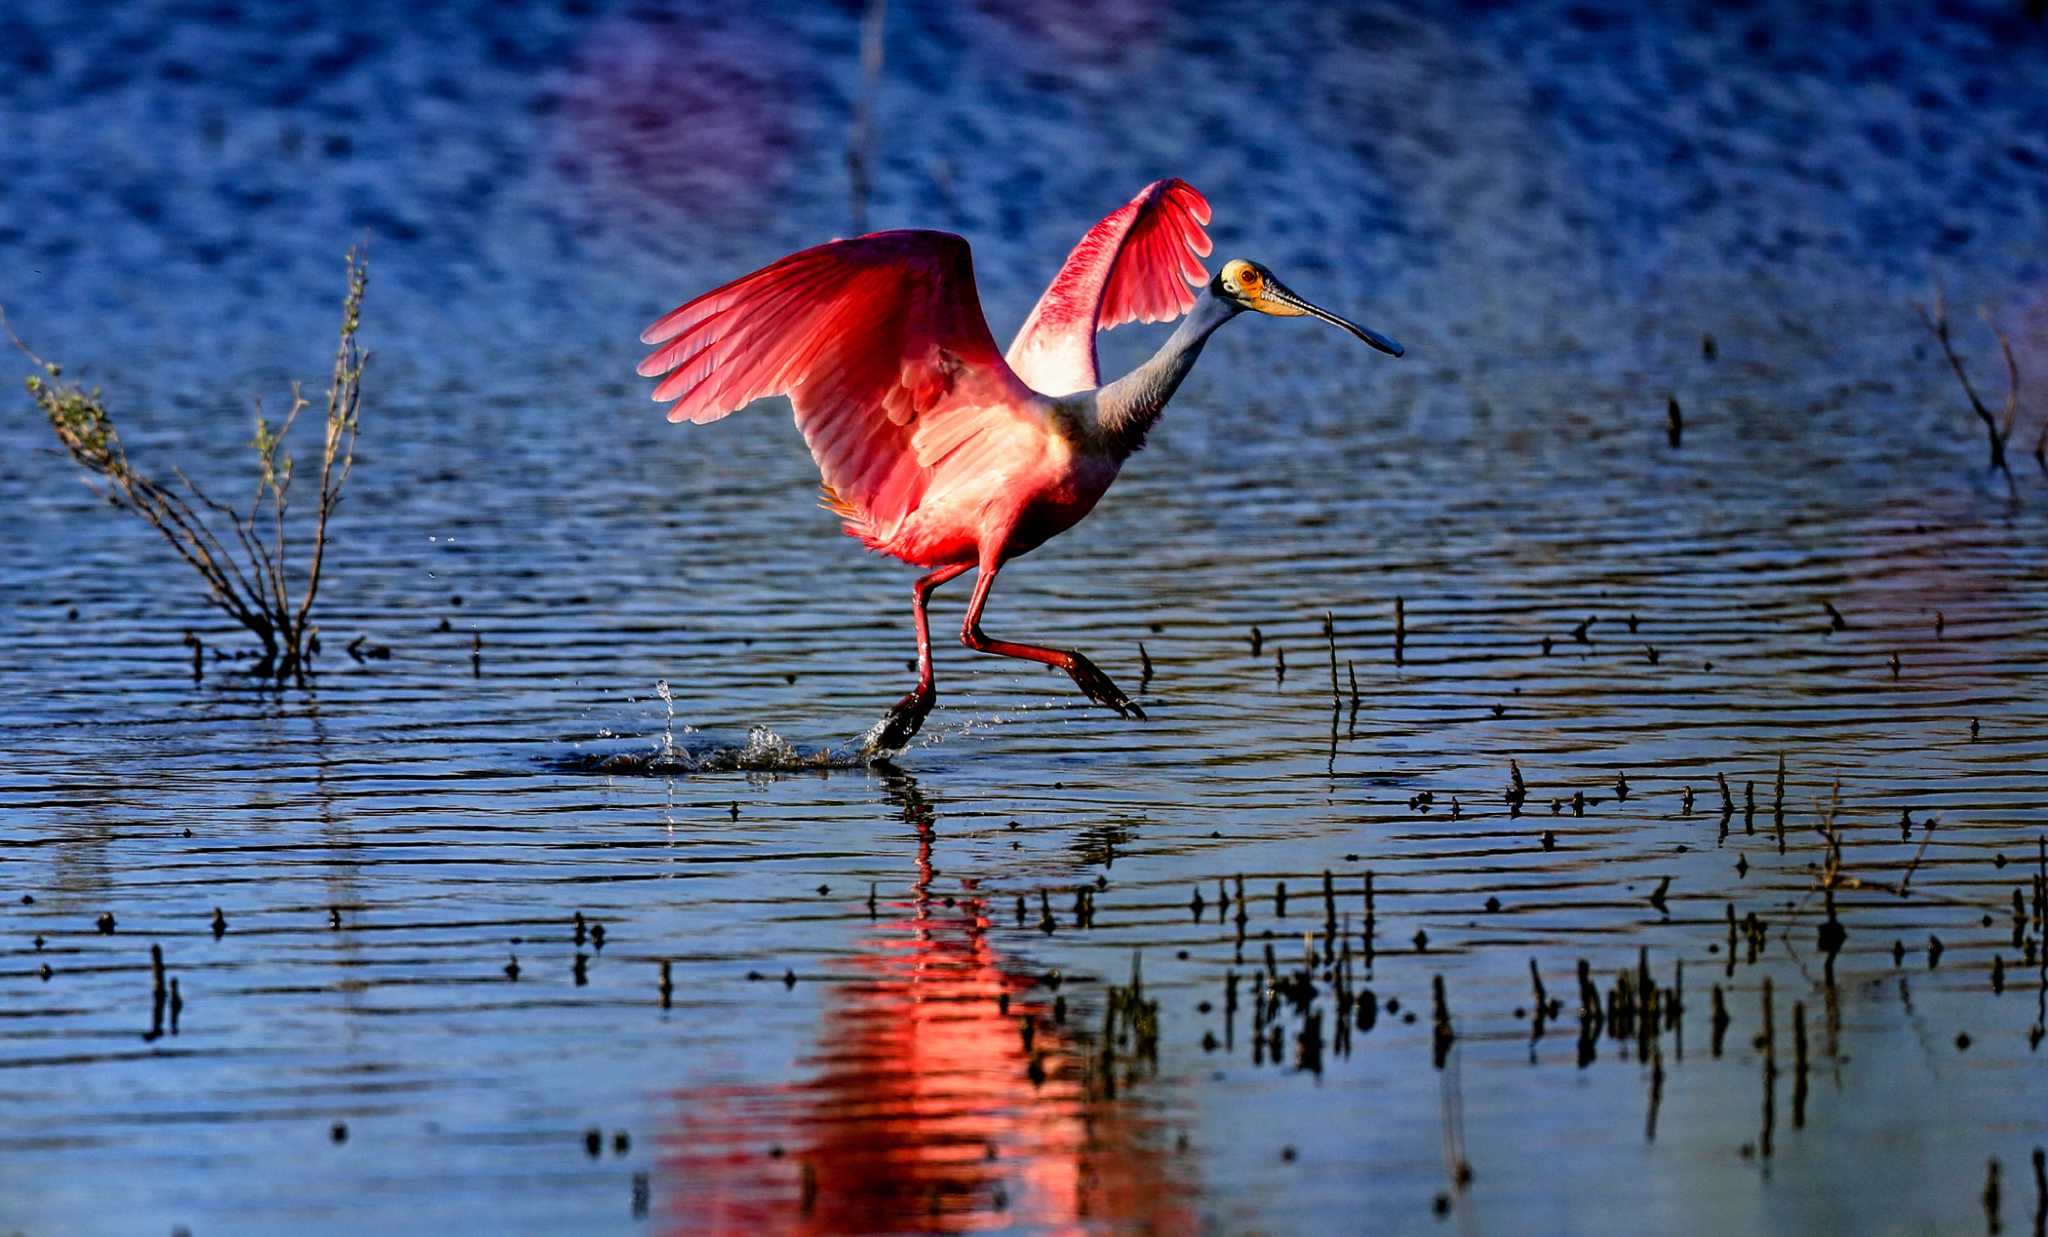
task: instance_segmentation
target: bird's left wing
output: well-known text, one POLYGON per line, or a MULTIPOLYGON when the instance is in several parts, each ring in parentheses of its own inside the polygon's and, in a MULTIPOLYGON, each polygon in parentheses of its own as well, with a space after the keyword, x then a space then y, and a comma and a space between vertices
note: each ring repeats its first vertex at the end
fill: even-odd
POLYGON ((1094 334, 1131 321, 1157 322, 1179 317, 1196 303, 1190 284, 1202 284, 1209 276, 1199 260, 1213 251, 1205 227, 1212 215, 1206 199, 1184 180, 1168 179, 1149 184, 1121 208, 1099 221, 1078 243, 1010 346, 1006 360, 1027 385, 1048 395, 1063 395, 1100 386, 1094 334))
POLYGON ((931 472, 927 443, 939 437, 958 446, 985 429, 1012 424, 1037 402, 998 352, 980 306, 967 242, 946 232, 903 230, 835 241, 796 253, 690 301, 660 318, 643 333, 642 342, 658 346, 638 367, 639 375, 661 379, 652 394, 656 402, 676 401, 666 414, 670 421, 714 422, 766 395, 786 394, 827 487, 870 531, 883 536, 917 505, 931 472))

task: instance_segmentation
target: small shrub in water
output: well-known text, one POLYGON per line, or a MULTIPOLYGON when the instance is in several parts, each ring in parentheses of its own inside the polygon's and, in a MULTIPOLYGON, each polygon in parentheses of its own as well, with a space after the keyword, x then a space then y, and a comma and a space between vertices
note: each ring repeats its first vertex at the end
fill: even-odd
POLYGON ((100 390, 64 380, 61 367, 37 357, 16 338, 13 342, 41 371, 27 377, 26 388, 88 484, 118 508, 129 511, 155 530, 204 581, 209 602, 254 634, 263 646, 258 671, 279 678, 304 678, 318 643, 312 613, 320 582, 329 521, 351 471, 359 421, 361 379, 367 355, 356 342, 368 265, 353 248, 347 255, 347 289, 333 369, 325 403, 325 432, 311 546, 296 596, 287 560, 287 517, 295 464, 283 445, 299 415, 309 404, 294 382, 290 409, 274 429, 258 404, 253 447, 257 456, 257 485, 245 512, 216 501, 175 467, 176 488, 160 483, 131 465, 100 390), (259 529, 258 520, 267 515, 268 529, 259 529), (224 523, 232 548, 217 527, 224 523))

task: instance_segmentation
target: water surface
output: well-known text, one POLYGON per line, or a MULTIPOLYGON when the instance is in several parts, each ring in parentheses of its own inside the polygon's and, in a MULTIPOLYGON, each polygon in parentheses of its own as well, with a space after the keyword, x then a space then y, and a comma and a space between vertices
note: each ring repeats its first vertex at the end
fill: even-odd
MULTIPOLYGON (((850 226, 843 154, 859 83, 857 14, 360 8, 350 23, 233 5, 18 9, 0 135, 36 155, 0 200, 9 317, 35 345, 105 384, 134 453, 240 488, 249 397, 322 372, 344 245, 367 233, 373 261, 364 446, 328 561, 318 682, 273 689, 219 657, 194 679, 184 631, 226 655, 242 647, 159 549, 74 484, 25 402, 0 424, 0 1097, 0 1223, 28 1231, 422 1230, 1973 1232, 1995 1159, 2006 1231, 2039 1223, 2031 1153, 2044 1143, 2040 841, 2047 828, 2048 478, 2016 448, 2017 504, 1908 304, 1942 276, 1975 374, 1998 391, 1980 300, 2037 356, 2048 190, 2048 80, 2039 28, 2005 8, 1667 15, 1581 5, 1327 13, 1265 5, 1198 18, 1130 3, 1002 13, 891 5, 871 221, 967 234, 993 328, 1007 336, 1078 233, 1153 176, 1183 174, 1212 198, 1218 244, 1410 346, 1396 363, 1308 323, 1241 321, 1219 335, 1144 452, 1089 522, 1003 573, 989 630, 1083 649, 1151 715, 1122 723, 1049 674, 939 644, 940 711, 893 767, 593 772, 607 756, 830 748, 861 734, 912 681, 907 571, 838 536, 787 414, 765 407, 708 428, 665 425, 631 375, 639 326, 694 291, 850 226), (177 1026, 152 1037, 151 944, 180 986, 177 1026), (1646 973, 1660 996, 1654 1027, 1623 998, 1646 973), (1842 839, 1829 927, 1827 813, 1842 839)), ((1109 336, 1105 367, 1128 366, 1160 333, 1109 336)), ((949 634, 967 595, 958 583, 934 607, 949 634)))

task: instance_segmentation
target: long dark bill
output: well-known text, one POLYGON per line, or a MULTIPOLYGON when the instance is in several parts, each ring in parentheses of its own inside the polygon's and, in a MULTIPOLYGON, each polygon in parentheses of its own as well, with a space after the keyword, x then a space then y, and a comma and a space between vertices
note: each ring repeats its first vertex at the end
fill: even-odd
POLYGON ((1377 350, 1395 357, 1403 356, 1405 350, 1401 344, 1389 337, 1361 326, 1305 300, 1274 280, 1268 279, 1265 295, 1303 314, 1313 316, 1344 329, 1377 350))

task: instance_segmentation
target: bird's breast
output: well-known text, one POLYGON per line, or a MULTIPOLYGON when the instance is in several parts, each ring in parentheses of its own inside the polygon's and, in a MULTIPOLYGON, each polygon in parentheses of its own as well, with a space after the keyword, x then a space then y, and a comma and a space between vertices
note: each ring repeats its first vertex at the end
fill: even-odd
POLYGON ((1118 470, 1115 460, 1073 450, 1070 444, 1064 443, 1049 453, 1051 464, 1018 512, 1011 541, 1019 554, 1071 528, 1090 513, 1113 482, 1118 470))
POLYGON ((1090 512, 1115 479, 1119 463, 1053 428, 1020 426, 1000 434, 979 435, 964 448, 943 457, 918 505, 877 548, 917 564, 975 561, 985 551, 999 549, 1007 558, 1025 553, 1076 524, 1090 512))

